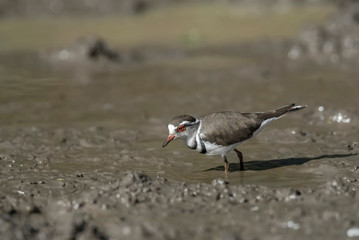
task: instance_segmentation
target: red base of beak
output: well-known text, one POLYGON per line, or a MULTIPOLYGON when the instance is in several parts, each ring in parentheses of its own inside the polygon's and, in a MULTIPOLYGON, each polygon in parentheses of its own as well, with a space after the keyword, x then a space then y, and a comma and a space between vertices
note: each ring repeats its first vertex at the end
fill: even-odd
POLYGON ((175 136, 171 134, 170 134, 164 142, 163 141, 162 147, 164 147, 168 145, 171 141, 175 139, 175 136))

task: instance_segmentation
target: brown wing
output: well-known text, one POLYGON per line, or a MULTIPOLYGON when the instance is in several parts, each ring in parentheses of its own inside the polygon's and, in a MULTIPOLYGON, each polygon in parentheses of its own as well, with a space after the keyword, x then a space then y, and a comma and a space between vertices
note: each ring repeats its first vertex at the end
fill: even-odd
POLYGON ((230 112, 221 112, 215 113, 205 116, 202 120, 201 134, 205 135, 201 138, 205 141, 208 141, 212 143, 216 143, 221 145, 226 146, 240 142, 252 137, 254 132, 260 127, 262 122, 268 119, 273 118, 278 118, 284 115, 289 112, 292 112, 300 110, 306 107, 306 105, 300 106, 293 104, 292 104, 273 110, 265 112, 250 113, 230 112))
POLYGON ((250 113, 228 112, 218 112, 205 116, 202 120, 202 125, 200 133, 203 134, 202 140, 218 144, 224 146, 226 146, 243 141, 253 136, 253 134, 260 126, 263 120, 258 118, 258 113, 250 113))

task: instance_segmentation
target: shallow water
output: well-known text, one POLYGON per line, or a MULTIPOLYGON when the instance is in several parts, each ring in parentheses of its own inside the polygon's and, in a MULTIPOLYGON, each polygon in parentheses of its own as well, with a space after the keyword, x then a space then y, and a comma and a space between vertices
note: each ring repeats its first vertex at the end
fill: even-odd
MULTIPOLYGON (((3 141, 14 140, 5 136, 8 132, 12 135, 23 128, 36 128, 44 140, 27 143, 34 145, 34 150, 45 145, 50 153, 62 139, 66 139, 64 144, 75 144, 75 149, 63 149, 62 153, 51 157, 49 164, 50 169, 61 172, 91 172, 95 171, 123 173, 129 170, 140 170, 152 176, 162 176, 174 182, 208 183, 217 178, 224 178, 222 159, 218 156, 205 156, 190 150, 179 142, 174 142, 162 150, 161 144, 167 133, 167 123, 173 116, 184 113, 199 116, 209 112, 222 110, 261 111, 272 109, 293 102, 310 105, 307 109, 287 116, 270 125, 256 137, 239 147, 244 154, 247 171, 243 172, 238 171, 238 160, 234 154, 229 155, 232 171, 229 175, 229 181, 234 184, 256 184, 276 187, 291 186, 314 186, 324 182, 338 171, 325 173, 326 178, 310 169, 324 162, 338 161, 342 158, 351 161, 344 144, 354 141, 355 132, 350 128, 356 121, 358 99, 353 73, 344 72, 323 67, 289 70, 277 65, 268 68, 266 64, 255 65, 248 61, 234 67, 230 61, 219 69, 204 65, 198 66, 166 65, 164 61, 153 65, 139 65, 129 70, 103 71, 82 73, 87 69, 69 68, 71 74, 65 74, 57 70, 44 68, 40 61, 24 61, 21 57, 18 63, 3 64, 2 70, 0 102, 1 116, 0 120, 3 141), (342 112, 352 119, 349 123, 335 122, 332 117, 342 112), (346 137, 338 142, 338 137, 330 134, 338 131, 346 137), (318 110, 321 105, 326 109, 322 112, 318 110)), ((32 150, 28 150, 26 154, 32 154, 32 150)))

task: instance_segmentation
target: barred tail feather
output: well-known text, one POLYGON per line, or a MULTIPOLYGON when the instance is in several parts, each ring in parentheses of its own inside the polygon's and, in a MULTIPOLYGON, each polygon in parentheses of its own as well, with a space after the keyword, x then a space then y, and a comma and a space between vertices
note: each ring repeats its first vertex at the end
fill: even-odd
POLYGON ((308 106, 306 105, 295 105, 294 103, 277 109, 275 110, 262 113, 259 113, 259 118, 260 118, 264 120, 273 118, 277 118, 281 117, 290 112, 298 111, 299 110, 303 109, 308 106))

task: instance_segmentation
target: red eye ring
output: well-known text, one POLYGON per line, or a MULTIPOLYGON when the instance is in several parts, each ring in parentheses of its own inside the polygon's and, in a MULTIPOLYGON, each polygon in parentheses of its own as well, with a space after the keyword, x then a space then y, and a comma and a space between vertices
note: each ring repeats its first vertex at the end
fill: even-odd
POLYGON ((182 126, 178 126, 177 130, 178 132, 182 132, 186 130, 186 126, 184 125, 180 125, 182 126))

